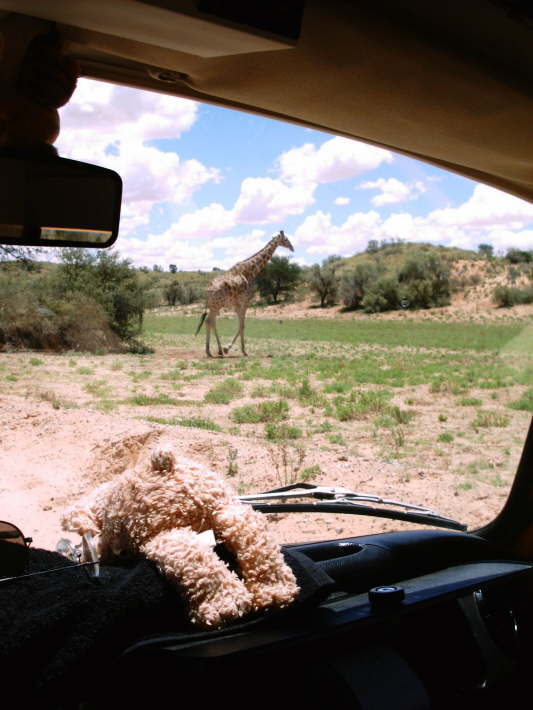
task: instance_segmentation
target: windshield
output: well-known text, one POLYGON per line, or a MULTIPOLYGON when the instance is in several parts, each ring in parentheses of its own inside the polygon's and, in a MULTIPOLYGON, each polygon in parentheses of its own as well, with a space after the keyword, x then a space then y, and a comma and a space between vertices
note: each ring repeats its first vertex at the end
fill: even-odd
MULTIPOLYGON (((0 464, 11 480, 1 494, 4 508, 38 547, 54 547, 61 534, 58 520, 63 509, 82 494, 126 468, 140 464, 146 451, 164 436, 178 454, 223 473, 241 496, 300 482, 336 486, 426 508, 475 528, 493 519, 508 496, 533 409, 533 205, 490 188, 377 147, 288 124, 186 100, 82 79, 71 101, 61 112, 60 155, 116 169, 125 183, 119 240, 111 251, 55 249, 14 261, 12 251, 0 269, 1 335, 0 382, 3 449, 0 464)), ((333 538, 422 526, 382 517, 282 512, 270 513, 271 529, 281 543, 333 538)))

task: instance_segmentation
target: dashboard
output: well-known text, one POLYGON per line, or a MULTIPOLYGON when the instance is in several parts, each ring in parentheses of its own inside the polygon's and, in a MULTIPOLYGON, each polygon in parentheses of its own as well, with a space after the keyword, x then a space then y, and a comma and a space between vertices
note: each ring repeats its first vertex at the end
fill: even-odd
POLYGON ((358 708, 362 710, 444 708, 486 708, 508 702, 522 689, 526 691, 532 646, 532 564, 502 557, 501 551, 477 535, 437 530, 420 530, 289 546, 294 553, 302 555, 334 581, 331 592, 320 604, 255 624, 201 634, 162 634, 144 639, 125 650, 113 671, 113 678, 138 679, 127 690, 122 683, 116 684, 117 695, 105 693, 109 707, 127 703, 131 707, 160 706, 174 696, 176 706, 191 703, 198 708, 227 703, 233 708, 358 708))

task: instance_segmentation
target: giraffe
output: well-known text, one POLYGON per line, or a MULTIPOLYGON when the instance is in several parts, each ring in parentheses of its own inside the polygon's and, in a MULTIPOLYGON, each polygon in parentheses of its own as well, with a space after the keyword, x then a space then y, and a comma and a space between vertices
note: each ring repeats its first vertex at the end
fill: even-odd
POLYGON ((241 350, 243 355, 247 355, 245 348, 244 336, 245 316, 253 290, 252 282, 255 276, 260 273, 272 256, 277 247, 282 246, 294 251, 292 244, 282 230, 271 239, 266 246, 246 260, 237 263, 222 275, 215 278, 207 288, 206 309, 202 316, 195 335, 199 333, 205 319, 206 321, 206 355, 212 357, 210 350, 210 333, 212 328, 218 344, 218 353, 221 358, 228 353, 240 335, 241 350), (225 307, 233 307, 239 319, 239 327, 231 343, 227 348, 223 348, 216 328, 216 319, 220 310, 225 307))

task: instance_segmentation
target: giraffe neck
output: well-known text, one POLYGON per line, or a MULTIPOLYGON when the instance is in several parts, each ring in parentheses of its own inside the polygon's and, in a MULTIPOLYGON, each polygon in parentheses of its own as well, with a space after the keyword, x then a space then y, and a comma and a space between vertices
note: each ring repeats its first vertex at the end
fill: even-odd
POLYGON ((255 254, 248 259, 233 266, 230 270, 233 273, 241 274, 249 280, 256 276, 263 268, 270 259, 278 245, 274 238, 268 244, 255 254))

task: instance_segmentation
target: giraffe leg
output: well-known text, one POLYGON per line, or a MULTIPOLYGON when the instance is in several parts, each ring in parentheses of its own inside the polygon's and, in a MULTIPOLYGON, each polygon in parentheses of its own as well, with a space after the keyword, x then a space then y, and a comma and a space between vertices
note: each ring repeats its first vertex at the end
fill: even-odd
POLYGON ((227 354, 228 354, 230 350, 233 346, 237 339, 240 333, 240 323, 239 321, 239 326, 235 335, 230 345, 226 348, 224 348, 224 353, 227 354))
POLYGON ((217 317, 213 318, 212 325, 215 336, 217 341, 218 347, 218 354, 220 357, 224 357, 224 352, 216 326, 216 318, 217 317))
POLYGON ((244 311, 239 312, 239 321, 240 325, 239 329, 241 345, 241 350, 243 355, 247 357, 247 353, 245 349, 244 331, 245 325, 245 318, 246 310, 242 310, 244 311))
POLYGON ((206 353, 208 357, 212 357, 212 355, 210 351, 210 338, 211 324, 209 319, 208 317, 206 324, 206 353))

